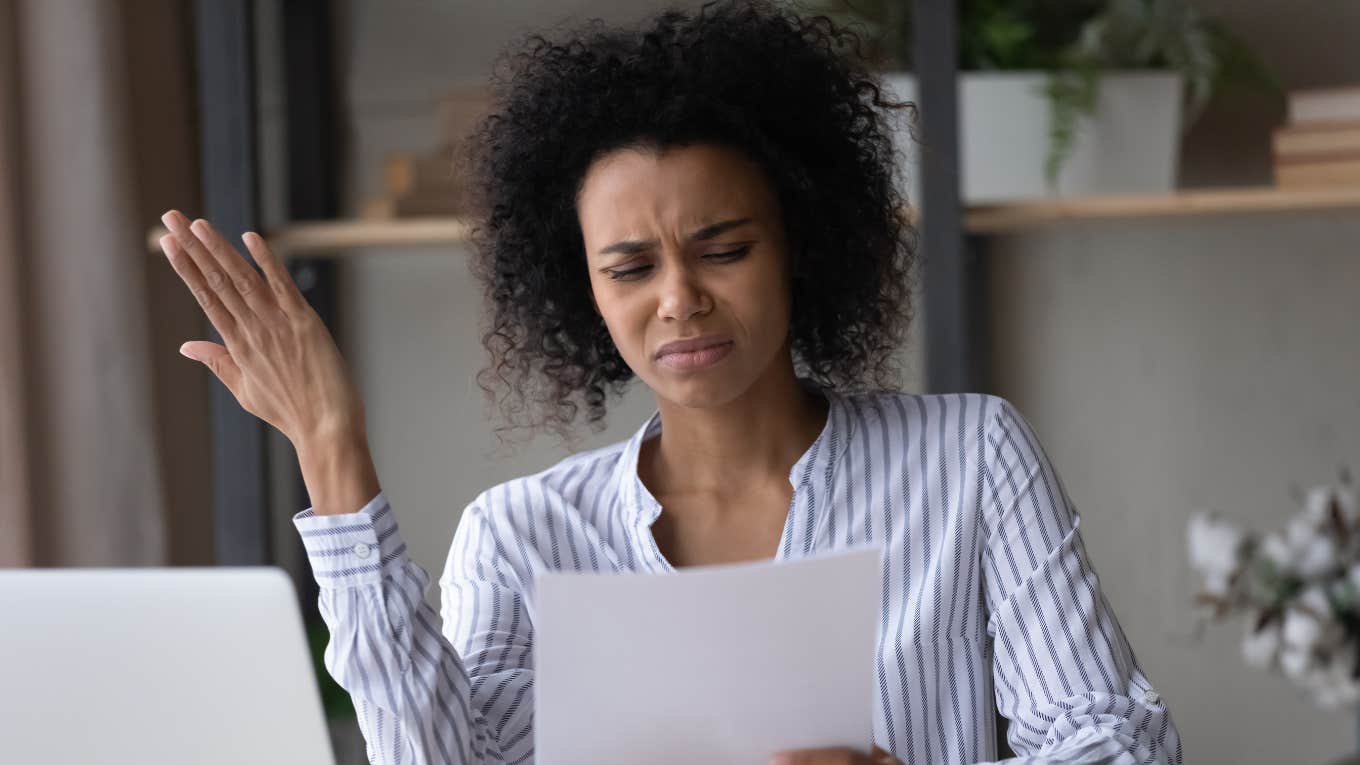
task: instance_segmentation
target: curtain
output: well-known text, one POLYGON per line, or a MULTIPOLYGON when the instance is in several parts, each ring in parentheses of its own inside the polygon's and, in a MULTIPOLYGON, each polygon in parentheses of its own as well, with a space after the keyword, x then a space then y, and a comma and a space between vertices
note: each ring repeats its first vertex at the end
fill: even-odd
POLYGON ((112 566, 210 562, 210 503, 206 379, 175 351, 179 343, 203 333, 195 307, 162 258, 146 247, 146 232, 166 207, 195 208, 197 184, 190 20, 180 0, 0 0, 0 566, 112 566))

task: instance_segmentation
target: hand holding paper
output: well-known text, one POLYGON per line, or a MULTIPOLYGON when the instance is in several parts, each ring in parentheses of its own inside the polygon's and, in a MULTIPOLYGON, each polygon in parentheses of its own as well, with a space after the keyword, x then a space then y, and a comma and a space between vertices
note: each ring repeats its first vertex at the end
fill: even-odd
POLYGON ((765 765, 779 751, 836 747, 867 751, 872 738, 873 658, 881 593, 882 547, 868 546, 798 560, 745 563, 687 569, 669 575, 545 573, 537 582, 535 760, 545 765, 588 763, 595 765, 692 765, 702 763, 765 765))

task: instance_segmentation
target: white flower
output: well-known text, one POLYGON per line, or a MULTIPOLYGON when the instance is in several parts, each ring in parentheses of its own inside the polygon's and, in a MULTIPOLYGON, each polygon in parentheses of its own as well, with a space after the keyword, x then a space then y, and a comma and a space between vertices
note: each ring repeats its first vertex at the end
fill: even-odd
POLYGON ((1329 572, 1337 565, 1339 554, 1336 541, 1309 518, 1307 513, 1300 513, 1289 521, 1283 537, 1275 531, 1262 538, 1261 553, 1282 569, 1292 570, 1306 578, 1314 578, 1329 572))
POLYGON ((1329 519, 1332 490, 1330 486, 1318 486, 1309 490, 1304 501, 1304 515, 1314 524, 1324 523, 1329 519))
POLYGON ((1296 566, 1298 573, 1305 578, 1311 578, 1321 576, 1332 570, 1337 565, 1338 559, 1336 543, 1330 536, 1315 535, 1299 549, 1299 555, 1296 566))
POLYGON ((1310 649, 1286 644, 1279 654, 1280 665, 1285 675, 1297 681, 1303 682, 1307 676, 1312 664, 1312 655, 1310 649))
POLYGON ((1332 627, 1336 626, 1331 617, 1330 605, 1321 586, 1314 585, 1305 589, 1285 611, 1282 638, 1285 644, 1291 647, 1309 649, 1333 635, 1332 627))
POLYGON ((1279 532, 1273 531, 1266 534, 1262 541, 1260 550, 1263 555, 1282 569, 1290 569, 1294 566, 1295 553, 1293 549, 1279 532))
POLYGON ((1330 602, 1323 587, 1319 585, 1313 585, 1304 589, 1298 596, 1295 602, 1309 608, 1318 614, 1326 621, 1330 621, 1332 614, 1330 602))
POLYGON ((1224 598, 1229 594, 1231 577, 1225 574, 1214 572, 1205 574, 1203 584, 1201 591, 1206 594, 1219 598, 1224 598))
POLYGON ((1320 535, 1316 525, 1312 519, 1305 514, 1301 513, 1293 517, 1288 524, 1286 529, 1287 541, 1295 551, 1302 550, 1316 537, 1320 535))
POLYGON ((1248 621, 1247 628, 1242 640, 1241 648, 1244 661, 1251 666, 1264 669, 1270 666, 1281 644, 1281 626, 1278 620, 1274 621, 1259 631, 1255 630, 1255 619, 1248 621))
POLYGON ((1322 630, 1320 621, 1310 614, 1302 610, 1291 607, 1286 609, 1284 617, 1282 640, 1290 647, 1295 647, 1305 649, 1311 648, 1322 636, 1322 630))
POLYGON ((1188 531, 1188 545, 1192 568, 1207 576, 1216 574, 1225 577, 1236 571, 1240 561, 1240 547, 1244 537, 1240 530, 1205 513, 1194 513, 1189 520, 1188 531))

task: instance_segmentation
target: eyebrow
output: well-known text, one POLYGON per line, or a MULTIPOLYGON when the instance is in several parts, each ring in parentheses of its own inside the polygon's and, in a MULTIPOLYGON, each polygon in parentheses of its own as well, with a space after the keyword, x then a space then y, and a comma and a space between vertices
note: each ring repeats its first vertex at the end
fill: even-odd
MULTIPOLYGON (((708 225, 698 229, 687 236, 687 241, 700 241, 714 238, 729 230, 753 222, 750 217, 724 221, 708 225)), ((603 255, 611 253, 636 254, 644 251, 657 244, 657 240, 623 240, 607 246, 599 250, 598 254, 603 255)))

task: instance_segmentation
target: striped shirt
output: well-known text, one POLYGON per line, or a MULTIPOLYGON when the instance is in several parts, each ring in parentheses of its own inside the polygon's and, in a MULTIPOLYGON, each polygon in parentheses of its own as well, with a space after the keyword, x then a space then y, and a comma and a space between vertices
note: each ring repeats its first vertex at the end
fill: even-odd
MULTIPOLYGON (((830 404, 825 428, 789 471, 794 494, 774 560, 797 558, 865 543, 882 543, 881 609, 873 667, 876 676, 872 741, 906 763, 988 763, 997 760, 994 709, 1009 719, 1007 738, 1020 763, 1181 763, 1180 737, 1165 703, 1152 688, 1104 595, 1079 533, 1079 516, 1030 426, 1006 399, 985 394, 824 393, 830 404)), ((673 573, 649 529, 663 509, 636 475, 640 445, 662 429, 658 410, 626 441, 573 455, 543 471, 486 489, 465 508, 440 580, 442 626, 424 599, 429 575, 408 557, 392 508, 382 492, 355 513, 316 517, 309 508, 294 517, 320 588, 319 607, 331 633, 326 668, 354 700, 372 763, 529 763, 533 762, 535 574, 542 571, 673 573)))

